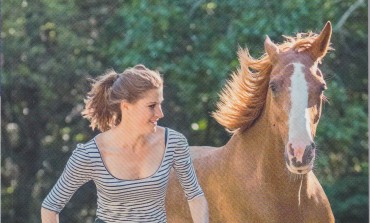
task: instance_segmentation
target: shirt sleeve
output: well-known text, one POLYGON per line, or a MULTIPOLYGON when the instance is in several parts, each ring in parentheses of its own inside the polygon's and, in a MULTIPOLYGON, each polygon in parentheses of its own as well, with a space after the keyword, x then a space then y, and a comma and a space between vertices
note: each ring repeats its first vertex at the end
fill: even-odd
POLYGON ((73 152, 67 163, 63 172, 57 182, 42 203, 42 207, 59 213, 64 207, 78 188, 90 180, 91 178, 92 167, 90 158, 87 152, 82 144, 78 144, 76 149, 73 152))
POLYGON ((181 134, 180 134, 176 147, 174 155, 174 168, 178 179, 185 193, 187 200, 190 200, 196 197, 204 194, 198 182, 190 155, 189 146, 187 141, 185 137, 181 134))

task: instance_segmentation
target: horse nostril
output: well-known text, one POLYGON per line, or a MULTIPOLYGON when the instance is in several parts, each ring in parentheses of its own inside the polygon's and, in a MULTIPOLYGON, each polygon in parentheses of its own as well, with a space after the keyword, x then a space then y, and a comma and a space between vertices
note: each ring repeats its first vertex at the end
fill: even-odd
POLYGON ((290 143, 289 146, 289 151, 290 155, 294 156, 294 150, 292 146, 292 143, 290 143))

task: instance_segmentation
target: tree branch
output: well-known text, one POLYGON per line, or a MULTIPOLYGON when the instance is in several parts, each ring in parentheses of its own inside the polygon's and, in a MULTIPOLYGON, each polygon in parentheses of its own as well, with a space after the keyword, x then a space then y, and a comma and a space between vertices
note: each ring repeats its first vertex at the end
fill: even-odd
POLYGON ((354 11, 365 3, 364 0, 358 0, 353 4, 352 4, 342 16, 337 24, 335 25, 334 30, 335 31, 336 31, 340 30, 345 23, 346 21, 353 12, 354 11))
POLYGON ((196 2, 190 10, 188 15, 190 19, 192 17, 195 11, 204 1, 205 0, 200 0, 196 2))

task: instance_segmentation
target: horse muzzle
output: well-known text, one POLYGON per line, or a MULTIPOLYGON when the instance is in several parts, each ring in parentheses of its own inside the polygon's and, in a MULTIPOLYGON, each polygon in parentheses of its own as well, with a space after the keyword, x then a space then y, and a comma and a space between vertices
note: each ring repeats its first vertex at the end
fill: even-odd
POLYGON ((304 146, 295 146, 291 143, 288 143, 286 147, 285 154, 285 159, 287 167, 289 171, 295 174, 306 174, 312 170, 315 156, 316 147, 315 143, 312 142, 311 144, 304 146))

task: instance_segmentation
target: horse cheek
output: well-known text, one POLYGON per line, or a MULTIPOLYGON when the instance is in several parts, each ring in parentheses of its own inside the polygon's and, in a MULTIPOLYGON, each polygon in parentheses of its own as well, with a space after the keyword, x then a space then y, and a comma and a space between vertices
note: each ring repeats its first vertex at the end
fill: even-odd
POLYGON ((270 114, 270 120, 275 134, 279 135, 281 137, 283 141, 287 141, 288 137, 288 123, 289 105, 283 103, 280 99, 281 98, 273 98, 272 101, 270 109, 271 109, 270 114))

